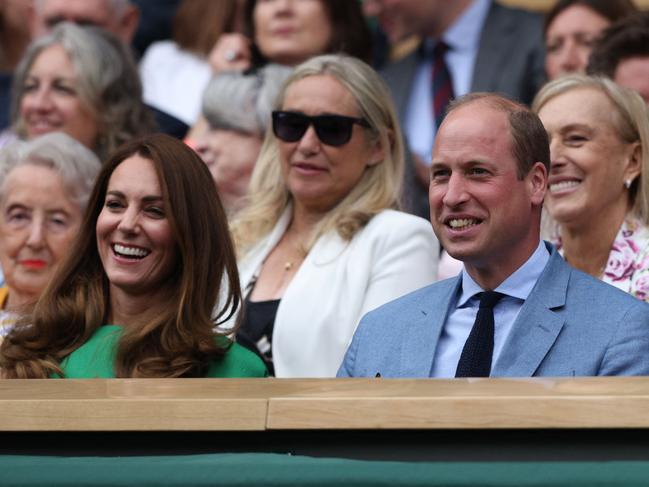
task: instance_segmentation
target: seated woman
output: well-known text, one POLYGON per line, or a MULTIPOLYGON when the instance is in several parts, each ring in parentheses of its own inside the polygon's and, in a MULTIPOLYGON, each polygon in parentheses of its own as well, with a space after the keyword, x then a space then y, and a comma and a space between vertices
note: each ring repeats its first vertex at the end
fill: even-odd
POLYGON ((343 55, 326 55, 313 58, 296 68, 283 87, 273 117, 273 132, 267 134, 251 179, 249 203, 237 216, 232 227, 240 258, 239 269, 246 298, 243 309, 243 323, 237 339, 260 352, 277 377, 334 377, 361 316, 368 311, 434 280, 439 246, 428 221, 395 210, 404 163, 402 139, 394 108, 385 86, 376 73, 362 61, 343 55))
POLYGON ((139 69, 143 87, 143 97, 146 103, 173 116, 189 126, 196 122, 201 110, 201 96, 210 79, 212 73, 207 57, 222 33, 234 31, 241 18, 241 2, 237 0, 180 0, 177 5, 171 28, 171 38, 156 41, 148 47, 139 63, 139 69))
POLYGON ((243 0, 243 33, 228 33, 220 36, 210 55, 210 62, 214 73, 225 71, 244 71, 251 68, 257 68, 269 63, 294 66, 314 56, 329 53, 345 53, 370 63, 372 55, 372 34, 364 17, 360 2, 344 0, 303 0, 299 2, 274 2, 255 0, 243 0))
POLYGON ((584 73, 588 62, 589 55, 595 42, 603 30, 619 19, 636 13, 637 9, 632 0, 558 0, 546 14, 544 29, 546 52, 545 66, 548 79, 552 80, 569 73, 584 73))
POLYGON ((277 65, 269 65, 253 73, 225 72, 212 78, 203 95, 203 115, 209 124, 209 130, 199 138, 195 148, 209 168, 226 211, 231 214, 240 208, 247 193, 250 177, 260 150, 265 132, 270 125, 272 106, 283 82, 291 72, 291 69, 277 65))
POLYGON ((61 133, 51 133, 27 142, 15 141, 0 151, 0 262, 5 275, 5 286, 0 289, 0 341, 12 328, 19 315, 30 311, 50 280, 59 263, 67 253, 72 242, 78 231, 88 198, 101 164, 93 153, 70 137, 61 133))
POLYGON ((142 101, 142 92, 138 72, 130 52, 117 38, 99 28, 78 26, 70 23, 63 23, 56 26, 51 34, 36 39, 29 46, 16 70, 13 81, 11 119, 13 130, 20 138, 28 139, 54 131, 63 131, 96 153, 102 161, 119 145, 135 136, 153 131, 155 125, 152 117, 142 101))
MULTIPOLYGON (((372 38, 359 1, 338 0, 264 1, 254 0, 243 0, 243 33, 226 33, 221 35, 209 56, 209 60, 214 74, 230 71, 246 71, 250 69, 257 69, 268 64, 279 64, 285 66, 295 66, 314 56, 329 53, 345 53, 369 62, 372 55, 372 38)), ((198 140, 207 128, 204 118, 200 118, 191 130, 188 139, 198 140)))
POLYGON ((645 103, 637 93, 617 85, 608 79, 571 75, 549 83, 539 91, 533 105, 549 134, 551 147, 551 166, 548 191, 545 201, 549 218, 546 222, 546 236, 556 244, 566 260, 573 266, 623 290, 643 300, 649 300, 649 118, 645 103))
POLYGON ((230 316, 240 303, 239 283, 233 246, 227 228, 227 220, 206 166, 194 152, 178 140, 166 135, 158 134, 137 139, 119 148, 103 166, 96 183, 78 237, 69 254, 33 311, 9 333, 0 347, 0 367, 7 378, 43 378, 58 376, 67 378, 158 377, 262 377, 266 372, 263 362, 252 353, 230 341, 214 327, 230 316))

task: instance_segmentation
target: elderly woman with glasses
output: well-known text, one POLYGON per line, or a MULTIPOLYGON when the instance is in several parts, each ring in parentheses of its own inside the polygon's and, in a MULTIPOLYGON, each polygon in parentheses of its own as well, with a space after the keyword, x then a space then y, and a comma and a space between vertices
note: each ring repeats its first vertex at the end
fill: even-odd
POLYGON ((404 165, 402 140, 394 108, 384 85, 374 71, 362 61, 343 55, 327 55, 314 58, 298 66, 283 87, 272 116, 272 133, 267 133, 250 184, 248 205, 236 216, 232 228, 239 255, 239 271, 245 298, 237 340, 260 354, 277 377, 334 377, 362 314, 434 280, 437 262, 438 244, 427 221, 398 211, 399 184, 404 165))

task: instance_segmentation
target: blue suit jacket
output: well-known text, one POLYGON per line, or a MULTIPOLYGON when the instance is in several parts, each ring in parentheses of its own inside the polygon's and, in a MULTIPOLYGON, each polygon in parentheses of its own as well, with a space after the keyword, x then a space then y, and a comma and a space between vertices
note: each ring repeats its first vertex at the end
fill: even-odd
MULTIPOLYGON (((649 375, 649 305, 613 287, 571 268, 552 247, 549 262, 522 308, 491 372, 492 377, 639 375, 649 375)), ((338 377, 374 377, 413 378, 429 376, 440 334, 460 283, 460 276, 428 286, 389 303, 365 315, 358 327, 338 373, 338 377)))

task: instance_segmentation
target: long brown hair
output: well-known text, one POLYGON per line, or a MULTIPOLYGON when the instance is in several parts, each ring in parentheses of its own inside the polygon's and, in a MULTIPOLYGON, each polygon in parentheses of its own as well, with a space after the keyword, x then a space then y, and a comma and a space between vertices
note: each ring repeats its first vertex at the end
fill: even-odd
POLYGON ((31 315, 26 317, 5 339, 0 348, 0 365, 6 378, 44 378, 61 373, 60 361, 87 341, 107 321, 110 308, 109 284, 98 253, 95 229, 98 216, 102 209, 110 177, 117 166, 126 159, 136 154, 153 161, 160 182, 170 226, 175 236, 178 254, 177 263, 169 282, 171 290, 168 307, 144 325, 135 329, 127 328, 119 342, 115 367, 116 377, 198 377, 206 374, 210 361, 221 358, 227 351, 226 340, 217 343, 215 327, 233 315, 241 300, 239 282, 233 245, 227 227, 227 220, 207 167, 192 150, 176 139, 161 134, 139 138, 120 147, 104 165, 93 190, 79 235, 67 258, 46 289, 31 315))
POLYGON ((234 32, 237 13, 237 0, 182 0, 176 12, 173 22, 173 39, 181 48, 193 52, 202 57, 207 57, 222 33, 234 32))

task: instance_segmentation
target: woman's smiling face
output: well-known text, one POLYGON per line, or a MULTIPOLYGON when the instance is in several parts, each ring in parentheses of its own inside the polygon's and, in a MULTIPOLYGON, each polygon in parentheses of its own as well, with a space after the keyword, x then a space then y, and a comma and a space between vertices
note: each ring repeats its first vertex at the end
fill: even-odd
POLYGON ((20 100, 20 110, 21 124, 24 128, 26 137, 30 139, 46 133, 61 131, 69 135, 92 150, 95 148, 99 131, 96 118, 82 101, 79 89, 79 82, 73 63, 63 47, 57 44, 44 49, 36 58, 22 87, 23 93, 20 100))
POLYGON ((617 115, 615 106, 602 91, 594 88, 580 88, 561 93, 548 100, 539 110, 538 114, 550 137, 551 166, 546 204, 551 216, 561 224, 585 224, 601 217, 604 211, 616 205, 627 205, 629 196, 624 184, 627 179, 633 180, 639 173, 637 162, 633 155, 638 143, 628 143, 622 140, 613 118, 617 115))
POLYGON ((112 174, 108 184, 104 206, 97 219, 96 232, 98 251, 111 287, 111 292, 118 289, 126 294, 135 295, 154 293, 165 286, 165 282, 172 273, 178 258, 176 243, 168 217, 170 209, 166 207, 159 179, 152 161, 139 155, 133 155, 118 165, 112 174))
POLYGON ((32 164, 24 164, 13 169, 3 182, 4 192, 0 205, 0 261, 10 293, 10 299, 37 298, 50 280, 58 264, 64 257, 79 228, 82 214, 79 204, 71 199, 61 176, 54 170, 48 167, 32 164))

